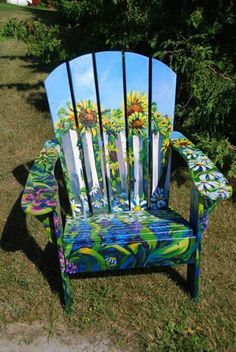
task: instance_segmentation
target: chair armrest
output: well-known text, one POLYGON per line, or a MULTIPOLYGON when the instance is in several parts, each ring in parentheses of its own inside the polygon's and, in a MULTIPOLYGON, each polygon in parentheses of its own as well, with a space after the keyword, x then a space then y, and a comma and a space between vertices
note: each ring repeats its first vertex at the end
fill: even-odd
POLYGON ((29 214, 36 215, 41 215, 46 214, 57 208, 58 202, 57 182, 54 176, 54 170, 55 164, 58 158, 59 146, 56 140, 51 140, 46 143, 41 151, 39 155, 35 160, 28 177, 23 193, 21 202, 21 206, 24 212, 29 214))
POLYGON ((214 201, 224 200, 229 198, 232 194, 232 188, 224 176, 219 171, 214 165, 210 159, 182 134, 175 131, 171 133, 170 140, 172 148, 178 152, 183 158, 187 163, 190 170, 190 176, 196 188, 202 197, 209 200, 214 201))

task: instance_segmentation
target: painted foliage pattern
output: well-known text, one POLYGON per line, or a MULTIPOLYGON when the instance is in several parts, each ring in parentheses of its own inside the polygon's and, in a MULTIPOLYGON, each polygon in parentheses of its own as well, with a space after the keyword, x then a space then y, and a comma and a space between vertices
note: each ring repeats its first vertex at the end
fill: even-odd
MULTIPOLYGON (((144 210, 141 217, 139 212, 129 212, 108 216, 103 215, 85 219, 78 217, 67 220, 62 243, 65 253, 64 269, 69 272, 101 270, 117 268, 152 265, 156 263, 167 264, 176 263, 190 260, 195 248, 195 243, 191 236, 191 231, 182 218, 170 210, 159 210, 159 215, 144 210)), ((39 215, 47 213, 57 207, 57 201, 56 182, 54 176, 54 168, 58 155, 58 144, 54 141, 46 144, 33 166, 22 198, 22 207, 27 212, 39 215)), ((191 171, 192 178, 198 191, 211 202, 229 197, 231 193, 231 188, 220 172, 214 166, 192 143, 179 133, 179 138, 171 138, 172 145, 186 160, 191 171)), ((146 133, 145 119, 136 111, 131 114, 131 127, 135 129, 133 134, 146 133), (136 124, 140 127, 141 132, 136 130, 136 124)), ((117 121, 105 119, 105 128, 114 139, 118 132, 122 122, 117 117, 117 121)), ((97 119, 88 107, 90 103, 82 103, 83 110, 86 106, 86 113, 91 114, 89 125, 91 132, 95 137, 97 119)), ((208 208, 212 207, 212 203, 202 213, 202 226, 204 231, 207 225, 208 208)), ((157 190, 157 208, 162 208, 164 204, 162 198, 161 190, 157 190)), ((165 136, 170 135, 169 122, 159 123, 165 130, 165 136)), ((74 127, 74 119, 66 117, 66 122, 71 124, 65 128, 74 127)), ((168 121, 167 117, 161 117, 160 121, 168 121)), ((74 117, 72 113, 66 116, 74 117)), ((108 146, 112 148, 112 141, 108 146)), ((110 168, 115 175, 114 168, 110 168)), ((169 148, 169 142, 165 143, 169 148)), ((115 115, 119 116, 118 111, 115 115)), ((134 100, 135 95, 131 98, 134 100)))
MULTIPOLYGON (((83 217, 67 218, 64 236, 60 240, 64 253, 65 258, 63 260, 61 251, 62 269, 68 273, 87 271, 93 271, 141 266, 146 266, 158 264, 167 265, 187 262, 191 262, 196 243, 188 224, 176 213, 168 209, 155 212, 151 211, 135 212, 128 212, 106 215, 94 216, 89 218, 83 217)), ((27 182, 22 199, 22 207, 27 212, 39 215, 48 213, 57 207, 56 181, 53 175, 55 163, 58 157, 57 143, 51 142, 46 145, 35 162, 27 182)), ((210 161, 186 138, 172 138, 172 146, 184 156, 189 166, 196 187, 203 197, 207 197, 211 204, 202 211, 201 220, 204 231, 207 224, 208 211, 217 199, 227 199, 231 193, 231 187, 210 161)), ((57 237, 61 236, 59 228, 55 226, 58 231, 57 237)), ((161 209, 163 203, 159 200, 161 209)))
POLYGON ((173 132, 171 136, 171 144, 173 148, 181 154, 187 163, 191 174, 191 178, 193 181, 196 188, 203 198, 207 198, 212 201, 228 199, 232 193, 232 188, 228 182, 225 178, 214 165, 206 155, 201 151, 191 142, 180 133, 173 132))
POLYGON ((46 143, 44 147, 35 161, 29 175, 23 194, 21 204, 23 210, 27 213, 38 215, 46 214, 55 209, 58 204, 57 197, 57 182, 54 176, 54 170, 55 164, 58 158, 58 150, 59 144, 54 140, 53 140, 46 143))
MULTIPOLYGON (((130 181, 131 191, 131 209, 138 211, 147 208, 148 176, 148 109, 147 98, 145 94, 131 91, 127 95, 128 140, 129 144, 128 154, 124 149, 125 139, 125 127, 124 108, 104 110, 102 108, 102 119, 103 135, 105 147, 105 161, 110 187, 112 206, 113 211, 128 210, 128 192, 127 167, 130 168, 131 177, 130 181), (135 183, 139 181, 138 190, 135 190, 135 183), (142 169, 139 177, 142 180, 137 180, 137 175, 142 169)), ((79 134, 83 145, 84 150, 89 149, 87 155, 95 161, 96 169, 92 176, 92 183, 90 186, 90 193, 92 200, 92 204, 95 209, 107 210, 107 200, 104 185, 104 176, 102 170, 104 167, 102 159, 101 146, 101 139, 99 127, 97 108, 96 104, 90 100, 82 100, 76 104, 79 134)), ((152 134, 156 135, 160 133, 162 140, 161 150, 162 156, 162 162, 165 166, 169 145, 169 138, 172 128, 172 119, 168 116, 163 116, 157 112, 156 104, 152 103, 152 134)), ((55 124, 55 128, 58 140, 71 129, 76 130, 74 112, 72 107, 69 102, 66 107, 59 109, 58 114, 59 118, 55 124)), ((161 186, 153 192, 152 201, 153 205, 158 202, 158 208, 166 206, 165 193, 161 186)), ((82 201, 86 197, 84 188, 81 188, 79 193, 82 201)), ((81 212, 81 206, 78 204, 72 209, 79 213, 81 212)), ((73 205, 75 201, 72 195, 71 201, 73 205)))
POLYGON ((196 241, 192 231, 186 221, 174 211, 168 210, 133 212, 128 212, 108 214, 86 218, 67 218, 63 241, 65 260, 63 268, 66 272, 70 273, 141 267, 160 265, 170 265, 174 264, 192 262, 195 250, 196 241))

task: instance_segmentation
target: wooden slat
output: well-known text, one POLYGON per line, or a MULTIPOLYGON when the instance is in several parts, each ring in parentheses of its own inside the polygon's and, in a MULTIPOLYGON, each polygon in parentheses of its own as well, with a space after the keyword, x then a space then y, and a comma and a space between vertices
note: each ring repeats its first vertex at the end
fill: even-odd
POLYGON ((126 68, 125 53, 122 53, 122 63, 123 79, 123 83, 124 101, 124 105, 125 125, 126 144, 127 166, 127 180, 128 200, 128 205, 130 211, 131 209, 131 184, 130 165, 130 155, 129 136, 128 116, 127 113, 127 93, 126 74, 126 68))
POLYGON ((99 116, 94 71, 92 54, 87 54, 70 61, 70 65, 73 87, 77 108, 80 131, 80 137, 84 151, 85 167, 87 174, 88 185, 93 211, 93 213, 106 212, 109 208, 107 193, 107 185, 103 157, 102 153, 103 147, 100 124, 101 116, 99 116))
POLYGON ((148 161, 147 157, 148 153, 148 58, 139 54, 129 53, 125 53, 126 73, 127 106, 127 114, 129 129, 129 147, 132 152, 132 160, 130 173, 131 183, 131 208, 135 210, 143 209, 147 207, 148 189, 148 161))
POLYGON ((108 177, 107 173, 106 160, 105 152, 104 141, 103 126, 101 112, 100 96, 99 92, 98 79, 96 61, 95 55, 94 53, 92 54, 93 66, 94 73, 95 87, 96 93, 97 105, 99 121, 100 134, 102 143, 102 155, 104 168, 105 180, 106 191, 107 195, 108 211, 111 212, 110 193, 110 186, 108 182, 108 177))
POLYGON ((101 117, 104 146, 106 166, 106 170, 109 184, 111 211, 117 211, 128 210, 127 177, 127 169, 125 137, 125 125, 123 103, 123 84, 122 61, 122 56, 120 52, 113 51, 115 52, 100 52, 95 54, 96 58, 97 80, 99 91, 99 101, 101 109, 101 117))
POLYGON ((84 208, 82 200, 79 196, 80 186, 80 181, 76 170, 78 170, 74 156, 69 153, 73 146, 67 144, 71 142, 71 133, 75 131, 75 127, 72 122, 68 119, 72 103, 67 71, 66 64, 64 63, 59 66, 49 75, 45 81, 45 86, 49 105, 56 137, 61 146, 60 151, 60 157, 69 199, 73 207, 82 210, 84 208))
MULTIPOLYGON (((152 103, 156 105, 157 111, 161 116, 163 118, 168 117, 172 124, 173 129, 174 114, 175 102, 176 80, 176 74, 167 66, 163 63, 157 60, 152 59, 152 103)), ((153 150, 153 163, 152 161, 153 169, 153 192, 158 185, 162 188, 166 188, 165 189, 168 193, 170 181, 170 160, 167 159, 168 167, 164 167, 163 160, 164 155, 161 150, 163 146, 164 138, 165 138, 162 133, 157 133, 155 136, 153 133, 153 143, 158 144, 157 148, 158 152, 158 160, 156 160, 155 155, 153 150), (159 184, 160 178, 162 185, 159 184)))
POLYGON ((152 60, 153 59, 149 58, 149 62, 148 79, 148 183, 149 181, 148 188, 148 196, 147 203, 148 207, 150 207, 150 203, 152 191, 152 142, 153 144, 152 137, 152 60))
POLYGON ((74 114, 76 126, 78 133, 78 143, 80 154, 81 161, 83 172, 84 179, 86 191, 88 202, 90 216, 91 215, 93 214, 93 210, 91 200, 88 183, 87 174, 85 164, 85 159, 83 145, 82 146, 80 135, 78 121, 78 115, 77 111, 76 104, 73 87, 71 74, 70 65, 68 61, 66 63, 68 78, 71 96, 72 103, 74 114))

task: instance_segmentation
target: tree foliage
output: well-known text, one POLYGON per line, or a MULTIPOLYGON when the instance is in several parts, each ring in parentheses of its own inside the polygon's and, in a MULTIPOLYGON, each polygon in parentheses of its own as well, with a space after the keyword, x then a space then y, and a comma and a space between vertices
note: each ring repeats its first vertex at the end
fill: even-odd
POLYGON ((176 103, 176 128, 189 135, 194 136, 196 142, 212 156, 220 167, 224 167, 230 171, 230 175, 236 175, 236 157, 234 147, 236 143, 236 43, 236 2, 232 0, 181 0, 177 1, 165 0, 82 0, 78 1, 59 0, 54 2, 63 19, 62 24, 48 26, 40 24, 35 24, 35 30, 23 38, 28 44, 29 52, 44 62, 58 61, 92 51, 108 49, 119 49, 139 52, 162 60, 176 71, 178 76, 178 85, 176 103))

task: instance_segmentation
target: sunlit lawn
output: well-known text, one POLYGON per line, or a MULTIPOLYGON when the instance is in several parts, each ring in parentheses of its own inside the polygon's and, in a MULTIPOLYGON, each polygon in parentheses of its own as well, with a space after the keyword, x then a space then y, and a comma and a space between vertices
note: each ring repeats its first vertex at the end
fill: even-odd
MULTIPOLYGON (((236 311, 236 247, 235 242, 236 232, 235 206, 230 202, 221 204, 211 216, 210 225, 203 242, 200 298, 198 305, 193 304, 185 290, 185 266, 167 270, 160 270, 146 273, 106 276, 78 279, 72 281, 75 300, 74 310, 71 316, 65 316, 60 300, 61 288, 59 272, 54 249, 47 244, 47 239, 43 229, 36 220, 30 217, 26 219, 20 208, 20 196, 31 161, 35 158, 46 140, 52 137, 53 133, 42 83, 47 74, 46 69, 39 66, 32 60, 26 56, 26 48, 24 44, 11 40, 0 42, 0 150, 0 193, 1 197, 0 220, 2 236, 0 262, 0 294, 1 326, 14 322, 41 322, 51 334, 57 334, 61 327, 73 333, 80 332, 86 335, 104 334, 125 351, 128 347, 143 351, 235 351, 236 311)), ((188 211, 189 185, 184 177, 172 182, 171 205, 187 217, 188 211)), ((21 10, 0 4, 0 23, 13 15, 19 18, 32 18, 37 16, 37 11, 21 10)))

